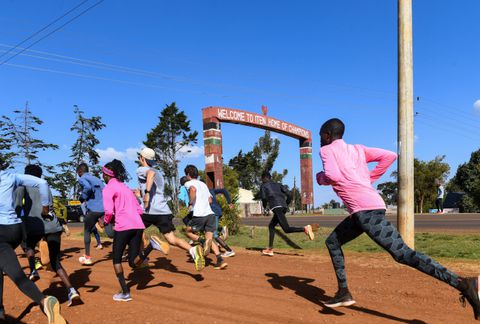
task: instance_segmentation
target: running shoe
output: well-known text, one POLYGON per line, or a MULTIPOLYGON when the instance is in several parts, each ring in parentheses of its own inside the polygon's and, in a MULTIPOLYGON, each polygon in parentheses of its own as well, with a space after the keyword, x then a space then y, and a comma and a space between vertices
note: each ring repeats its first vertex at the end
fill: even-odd
POLYGON ((269 248, 262 250, 262 255, 270 256, 274 256, 274 254, 273 249, 269 248))
POLYGON ((199 245, 195 245, 197 246, 191 248, 191 254, 193 258, 195 265, 195 269, 198 271, 202 271, 205 267, 205 261, 203 252, 203 248, 199 245))
POLYGON ((310 240, 314 240, 315 237, 313 232, 312 227, 311 225, 308 225, 304 227, 304 231, 306 235, 307 235, 310 240))
POLYGON ((480 317, 480 292, 478 282, 479 277, 471 277, 469 278, 464 278, 460 279, 462 282, 463 286, 461 290, 460 300, 463 306, 466 307, 466 300, 470 304, 474 313, 474 317, 477 321, 480 317))
POLYGON ((60 304, 56 297, 51 296, 47 296, 44 298, 44 302, 43 309, 44 311, 47 316, 49 324, 66 324, 65 320, 60 313, 60 304))
POLYGON ((104 249, 103 248, 103 245, 101 244, 99 244, 95 246, 95 249, 100 250, 104 249))
POLYGON ((170 245, 166 242, 162 241, 158 236, 154 235, 152 235, 149 241, 153 248, 162 252, 166 255, 168 255, 170 249, 170 245))
POLYGON ((35 270, 38 270, 42 268, 43 266, 39 259, 35 259, 35 270))
POLYGON ((65 223, 63 226, 62 224, 63 230, 66 236, 70 236, 71 232, 69 228, 65 223))
POLYGON ((33 270, 29 276, 29 278, 31 281, 35 281, 40 279, 40 276, 37 270, 33 270))
POLYGON ((232 249, 231 251, 227 251, 224 253, 222 255, 223 258, 226 258, 235 256, 235 253, 232 249))
POLYGON ((127 302, 132 300, 130 293, 126 293, 120 292, 120 293, 113 295, 113 300, 116 301, 127 302))
POLYGON ((212 239, 206 239, 203 245, 203 252, 204 256, 207 256, 210 252, 212 244, 212 239))
POLYGON ((344 306, 350 306, 356 303, 353 299, 349 291, 347 290, 339 290, 332 299, 329 300, 324 303, 325 306, 330 308, 334 308, 344 306))
POLYGON ((92 258, 89 256, 85 256, 85 255, 79 258, 79 262, 84 265, 92 265, 93 263, 92 258))
POLYGON ((228 265, 221 257, 217 262, 214 267, 215 270, 222 270, 227 268, 228 265))
POLYGON ((50 256, 49 251, 48 244, 45 240, 41 240, 39 244, 40 256, 41 263, 44 265, 46 265, 50 263, 50 256))
POLYGON ((67 306, 71 306, 72 304, 76 303, 76 301, 80 300, 80 296, 76 290, 72 288, 69 292, 68 295, 68 301, 67 306))

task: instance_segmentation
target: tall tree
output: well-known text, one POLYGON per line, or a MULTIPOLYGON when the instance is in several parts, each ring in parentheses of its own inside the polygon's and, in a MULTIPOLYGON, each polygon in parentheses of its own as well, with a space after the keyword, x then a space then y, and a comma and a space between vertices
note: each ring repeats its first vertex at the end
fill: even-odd
POLYGON ((69 198, 77 196, 76 168, 80 163, 84 162, 88 163, 93 173, 99 173, 100 167, 98 166, 99 160, 99 155, 95 148, 100 142, 96 136, 97 132, 107 126, 102 122, 102 118, 98 116, 86 117, 81 109, 76 104, 74 106, 75 121, 70 130, 77 133, 77 138, 71 148, 70 160, 57 164, 56 170, 49 170, 51 174, 47 179, 52 187, 58 191, 63 198, 69 198))
POLYGON ((173 212, 176 213, 179 207, 178 199, 179 189, 179 176, 178 165, 180 154, 182 148, 197 143, 198 131, 191 131, 190 122, 184 112, 179 109, 174 102, 162 109, 159 119, 159 123, 147 135, 147 140, 143 142, 147 147, 154 149, 158 157, 160 167, 165 175, 166 183, 165 193, 171 198, 172 202, 173 212))
POLYGON ((443 162, 445 156, 437 156, 434 160, 428 161, 423 161, 416 159, 414 161, 414 190, 415 208, 417 212, 423 213, 425 207, 433 206, 437 195, 437 190, 436 181, 444 182, 448 175, 450 170, 450 166, 447 163, 443 162))
POLYGON ((35 137, 35 135, 38 131, 37 127, 43 124, 43 121, 38 117, 33 114, 29 107, 28 102, 26 102, 24 109, 13 110, 15 116, 11 118, 7 116, 2 116, 3 122, 5 126, 8 130, 6 135, 7 140, 9 139, 11 146, 16 148, 15 152, 11 152, 11 156, 15 156, 16 162, 24 164, 30 164, 34 162, 39 163, 38 158, 38 153, 49 149, 58 150, 58 145, 47 143, 42 140, 35 137))
POLYGON ((459 166, 455 175, 450 182, 449 186, 456 191, 462 191, 467 194, 462 199, 461 203, 463 211, 468 212, 480 212, 480 149, 471 153, 471 156, 468 162, 459 166))
POLYGON ((102 121, 100 116, 93 116, 89 118, 85 117, 83 111, 76 105, 74 105, 74 112, 76 119, 70 130, 77 133, 77 138, 72 147, 72 154, 69 156, 72 158, 72 162, 75 167, 82 162, 87 162, 93 166, 98 165, 99 161, 99 155, 95 148, 100 142, 94 134, 106 126, 102 121))

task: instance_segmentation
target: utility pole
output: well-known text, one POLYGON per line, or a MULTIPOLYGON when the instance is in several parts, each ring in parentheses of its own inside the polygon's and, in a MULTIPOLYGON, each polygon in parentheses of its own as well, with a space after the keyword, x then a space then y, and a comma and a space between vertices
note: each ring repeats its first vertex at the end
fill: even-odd
POLYGON ((412 27, 412 0, 398 0, 398 154, 398 177, 399 193, 398 200, 397 219, 399 231, 404 240, 409 247, 414 248, 414 145, 413 122, 413 62, 412 27))
POLYGON ((30 151, 30 144, 29 123, 29 116, 30 112, 28 108, 29 103, 30 102, 26 101, 24 110, 23 119, 24 128, 23 132, 24 146, 26 162, 27 165, 31 164, 30 151))

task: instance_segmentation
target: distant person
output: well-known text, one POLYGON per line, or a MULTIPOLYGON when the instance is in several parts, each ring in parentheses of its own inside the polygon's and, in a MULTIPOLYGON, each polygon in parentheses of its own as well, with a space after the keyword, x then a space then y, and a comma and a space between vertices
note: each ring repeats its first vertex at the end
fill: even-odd
POLYGON ((262 184, 260 188, 260 193, 264 210, 267 210, 267 205, 273 213, 273 216, 269 224, 269 240, 268 247, 262 251, 262 255, 272 256, 274 255, 273 248, 275 233, 275 228, 279 223, 284 233, 304 232, 310 240, 314 240, 314 233, 311 225, 307 225, 303 227, 296 227, 290 226, 286 217, 286 213, 288 210, 288 205, 291 201, 292 197, 291 193, 284 185, 272 181, 271 174, 266 171, 262 174, 262 184))
MULTIPOLYGON (((71 306, 74 302, 79 300, 80 296, 69 280, 69 276, 63 267, 60 262, 61 244, 61 236, 63 228, 59 220, 53 212, 53 199, 49 189, 49 206, 50 212, 49 217, 42 216, 42 205, 38 188, 26 186, 20 186, 15 190, 17 211, 18 215, 21 209, 23 210, 26 230, 26 254, 29 262, 30 274, 29 278, 37 281, 40 277, 35 265, 35 249, 38 243, 43 239, 47 242, 50 265, 52 269, 62 281, 67 290, 68 298, 68 306, 71 306)), ((24 173, 41 179, 43 171, 41 167, 37 165, 27 165, 24 173)))
POLYGON ((188 180, 186 176, 182 176, 180 179, 180 186, 178 198, 179 200, 184 206, 188 207, 189 203, 188 191, 185 186, 185 184, 188 180))
POLYGON ((155 164, 155 151, 149 148, 144 148, 139 153, 139 162, 140 166, 137 170, 137 175, 140 186, 140 194, 143 199, 143 205, 144 211, 142 215, 142 220, 146 228, 152 225, 156 226, 166 239, 168 243, 161 241, 156 235, 152 235, 150 239, 150 245, 142 252, 145 257, 155 248, 160 250, 167 254, 169 249, 169 244, 176 246, 188 252, 194 261, 196 271, 204 270, 205 262, 202 249, 200 246, 193 247, 183 239, 176 236, 175 233, 176 228, 172 221, 174 217, 168 205, 168 200, 164 193, 165 180, 162 174, 158 169, 154 168, 155 164))
POLYGON ((342 200, 351 215, 344 219, 334 230, 326 240, 326 244, 329 251, 337 279, 338 290, 334 297, 323 304, 328 307, 350 306, 356 304, 348 288, 342 246, 365 233, 380 246, 388 252, 397 262, 407 265, 448 284, 461 292, 461 299, 469 302, 473 309, 475 318, 480 315, 480 307, 478 277, 466 278, 460 277, 435 261, 428 256, 413 250, 405 243, 397 230, 385 217, 386 206, 380 195, 371 185, 382 176, 396 159, 397 155, 393 152, 377 148, 371 148, 360 145, 349 145, 342 140, 345 127, 341 120, 334 118, 325 122, 320 129, 321 145, 320 154, 323 164, 324 170, 316 175, 318 185, 331 185, 333 189, 342 200), (372 162, 378 163, 371 171, 367 165, 372 162))
POLYGON ((187 226, 187 236, 194 241, 199 241, 199 237, 196 233, 204 231, 205 235, 204 252, 204 256, 207 256, 212 249, 216 257, 217 261, 214 268, 218 270, 225 269, 228 265, 224 260, 220 252, 217 244, 213 240, 213 234, 215 230, 215 215, 210 205, 212 201, 212 197, 206 184, 198 179, 198 169, 193 165, 187 165, 185 169, 185 174, 188 180, 185 185, 189 193, 189 209, 192 213, 192 217, 187 226))
POLYGON ((103 202, 105 213, 104 222, 99 226, 114 224, 114 231, 112 249, 114 270, 120 285, 121 291, 113 296, 113 300, 127 302, 132 300, 129 287, 126 283, 122 265, 122 257, 128 245, 128 264, 133 269, 144 266, 145 258, 140 255, 141 242, 143 231, 145 227, 141 218, 143 211, 134 194, 124 183, 129 177, 121 161, 115 159, 102 167, 103 177, 106 185, 103 189, 103 202))
MULTIPOLYGON (((42 179, 28 175, 15 174, 9 171, 0 170, 0 321, 5 321, 5 311, 3 303, 3 295, 4 275, 6 274, 21 291, 25 295, 37 304, 40 305, 47 316, 49 324, 58 324, 67 323, 60 313, 60 304, 56 298, 52 296, 45 296, 32 281, 27 278, 21 267, 14 250, 17 248, 24 237, 24 232, 22 222, 15 210, 14 191, 21 186, 26 186, 38 188, 42 207, 42 217, 49 217, 49 190, 47 182, 42 179)), ((14 303, 18 306, 18 300, 14 303)))
MULTIPOLYGON (((102 191, 105 186, 101 180, 89 173, 89 166, 85 163, 80 163, 77 168, 77 174, 79 177, 78 181, 81 191, 79 200, 85 203, 86 212, 84 218, 84 239, 85 251, 84 256, 79 258, 79 262, 85 265, 89 265, 93 264, 90 252, 91 234, 95 231, 97 222, 104 216, 103 201, 102 191)), ((98 246, 98 240, 97 242, 97 248, 98 246)))
POLYGON ((445 192, 445 191, 444 187, 440 181, 437 181, 437 194, 436 203, 437 213, 439 214, 443 214, 444 212, 443 207, 443 203, 445 192))

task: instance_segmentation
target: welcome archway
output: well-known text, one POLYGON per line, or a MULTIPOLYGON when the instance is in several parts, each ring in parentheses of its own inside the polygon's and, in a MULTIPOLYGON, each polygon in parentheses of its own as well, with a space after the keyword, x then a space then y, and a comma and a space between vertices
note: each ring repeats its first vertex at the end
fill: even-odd
POLYGON ((302 204, 307 206, 308 210, 313 204, 313 182, 312 159, 312 142, 311 131, 296 125, 268 116, 266 107, 262 107, 264 115, 237 109, 210 106, 202 110, 203 122, 203 129, 205 153, 205 168, 207 184, 209 188, 223 188, 223 176, 222 141, 221 122, 230 123, 243 125, 267 130, 279 133, 299 140, 301 185, 301 198, 302 204))

